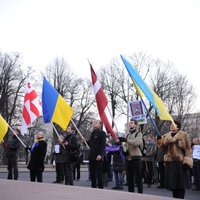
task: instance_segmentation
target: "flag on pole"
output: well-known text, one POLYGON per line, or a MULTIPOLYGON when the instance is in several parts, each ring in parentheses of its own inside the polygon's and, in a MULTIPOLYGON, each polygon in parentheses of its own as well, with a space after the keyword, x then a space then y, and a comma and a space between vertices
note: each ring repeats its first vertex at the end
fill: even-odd
POLYGON ((142 95, 141 91, 144 92, 143 93, 153 106, 156 111, 157 112, 160 119, 163 120, 168 120, 174 123, 174 122, 171 116, 167 110, 167 109, 164 103, 158 96, 155 92, 148 87, 142 78, 133 66, 121 55, 121 58, 130 76, 135 83, 136 85, 140 90, 139 95, 142 95))
POLYGON ((1 115, 0 116, 0 144, 6 134, 8 130, 8 124, 7 123, 1 115))
POLYGON ((98 82, 97 77, 95 73, 91 64, 90 63, 91 75, 92 81, 94 93, 96 98, 96 101, 98 109, 99 114, 102 121, 106 129, 107 133, 109 133, 116 139, 118 138, 113 129, 108 119, 109 113, 107 110, 108 102, 108 101, 104 92, 101 86, 99 80, 98 82))
POLYGON ((45 123, 52 122, 56 123, 57 124, 65 131, 71 119, 74 112, 74 111, 68 104, 65 100, 56 90, 46 79, 44 76, 43 81, 42 101, 42 106, 44 121, 45 123))
POLYGON ((35 119, 36 119, 41 115, 42 111, 41 101, 40 100, 35 90, 32 86, 29 80, 27 80, 26 86, 25 90, 24 103, 22 114, 22 122, 21 133, 23 136, 26 132, 27 134, 28 127, 30 127, 31 123, 33 123, 35 119))

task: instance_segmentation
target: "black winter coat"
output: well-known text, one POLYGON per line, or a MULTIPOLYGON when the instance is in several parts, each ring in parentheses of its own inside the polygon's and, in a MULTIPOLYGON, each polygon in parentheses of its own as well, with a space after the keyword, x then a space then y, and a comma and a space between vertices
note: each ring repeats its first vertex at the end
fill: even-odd
POLYGON ((30 161, 27 167, 29 170, 34 171, 44 171, 44 161, 47 149, 47 143, 43 140, 40 141, 35 143, 34 147, 32 147, 31 152, 31 156, 30 161))
POLYGON ((88 141, 89 147, 90 145, 89 160, 96 160, 96 157, 99 155, 103 156, 101 157, 103 158, 105 146, 106 146, 106 133, 103 131, 99 129, 95 129, 91 134, 90 140, 88 141))

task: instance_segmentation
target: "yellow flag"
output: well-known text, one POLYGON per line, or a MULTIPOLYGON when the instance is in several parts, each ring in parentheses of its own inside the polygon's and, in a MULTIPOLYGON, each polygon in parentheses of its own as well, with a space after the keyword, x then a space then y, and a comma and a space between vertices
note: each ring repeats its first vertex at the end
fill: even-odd
POLYGON ((145 96, 138 86, 133 79, 132 80, 137 92, 141 98, 144 97, 145 97, 145 96))
POLYGON ((8 124, 7 123, 1 115, 0 116, 0 143, 2 141, 4 137, 8 130, 8 124))

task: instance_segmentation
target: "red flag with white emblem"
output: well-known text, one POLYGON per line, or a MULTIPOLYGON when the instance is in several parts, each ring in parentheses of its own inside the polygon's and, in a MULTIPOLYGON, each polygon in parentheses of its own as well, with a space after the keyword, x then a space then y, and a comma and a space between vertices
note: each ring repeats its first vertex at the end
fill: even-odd
POLYGON ((107 133, 109 133, 116 139, 118 138, 113 129, 108 119, 109 113, 107 107, 108 105, 108 101, 104 92, 101 86, 99 80, 98 82, 97 77, 95 73, 91 64, 90 63, 91 72, 92 82, 97 104, 99 114, 102 121, 106 129, 107 133))
POLYGON ((32 86, 30 82, 31 81, 27 81, 26 87, 25 90, 24 105, 22 113, 22 123, 21 132, 23 136, 27 131, 28 127, 30 127, 31 123, 39 116, 41 115, 42 111, 42 109, 41 102, 35 90, 32 86))

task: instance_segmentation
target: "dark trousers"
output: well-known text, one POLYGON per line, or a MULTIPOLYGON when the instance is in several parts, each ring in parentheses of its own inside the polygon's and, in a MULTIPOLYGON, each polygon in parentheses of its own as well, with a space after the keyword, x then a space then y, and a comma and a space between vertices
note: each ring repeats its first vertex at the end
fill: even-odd
POLYGON ((18 178, 18 170, 17 161, 17 157, 15 156, 10 157, 8 159, 8 163, 7 167, 8 171, 8 175, 7 179, 13 179, 13 171, 14 173, 14 180, 17 180, 18 178))
POLYGON ((165 169, 164 162, 158 162, 158 173, 160 185, 161 187, 165 187, 165 169))
POLYGON ((133 160, 128 160, 127 163, 127 175, 128 187, 128 191, 130 192, 134 192, 134 188, 135 180, 138 188, 138 193, 143 193, 143 189, 142 176, 142 163, 141 159, 131 159, 133 160))
POLYGON ((63 163, 56 163, 56 182, 60 182, 64 180, 64 174, 63 163))
POLYGON ((146 181, 147 185, 151 185, 152 184, 153 174, 153 161, 144 161, 143 164, 144 162, 144 167, 145 171, 144 169, 146 176, 146 181))
POLYGON ((196 161, 197 160, 194 160, 192 172, 193 172, 194 181, 195 187, 196 189, 200 189, 200 160, 196 161))
POLYGON ((185 193, 185 189, 175 189, 173 190, 172 191, 173 197, 175 198, 184 199, 185 193))
POLYGON ((30 170, 30 178, 31 182, 35 182, 37 178, 37 182, 43 182, 43 180, 42 171, 36 171, 30 170))
POLYGON ((72 163, 65 163, 63 164, 64 168, 65 181, 65 185, 74 185, 73 180, 73 167, 72 163))
POLYGON ((89 166, 91 181, 91 187, 94 188, 98 187, 99 188, 103 188, 103 162, 102 160, 98 161, 94 160, 90 160, 89 162, 89 166))
POLYGON ((75 181, 77 177, 77 180, 81 179, 80 178, 80 165, 82 164, 78 163, 74 163, 73 166, 73 177, 75 181))

